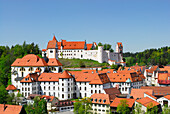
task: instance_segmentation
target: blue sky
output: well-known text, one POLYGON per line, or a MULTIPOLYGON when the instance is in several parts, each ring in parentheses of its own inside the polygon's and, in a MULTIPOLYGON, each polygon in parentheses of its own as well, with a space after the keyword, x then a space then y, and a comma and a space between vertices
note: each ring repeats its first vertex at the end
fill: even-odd
POLYGON ((46 48, 48 41, 52 39, 54 33, 58 40, 63 39, 76 41, 81 40, 85 40, 90 43, 94 41, 98 43, 99 42, 108 43, 112 45, 115 50, 116 42, 123 41, 124 48, 124 52, 133 52, 142 51, 149 48, 157 48, 165 46, 170 46, 170 0, 0 0, 0 45, 7 45, 11 46, 17 44, 22 44, 25 40, 28 44, 33 42, 40 45, 40 49, 46 48))

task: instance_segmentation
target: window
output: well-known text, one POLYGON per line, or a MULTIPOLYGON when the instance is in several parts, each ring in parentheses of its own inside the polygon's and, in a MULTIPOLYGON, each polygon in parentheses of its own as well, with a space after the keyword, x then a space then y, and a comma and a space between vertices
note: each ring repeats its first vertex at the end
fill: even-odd
POLYGON ((81 91, 81 86, 80 89, 81 91))
POLYGON ((85 86, 85 90, 86 92, 86 88, 85 86))
POLYGON ((44 95, 46 95, 46 92, 44 92, 44 95))
POLYGON ((93 90, 91 90, 91 93, 93 93, 93 90))
POLYGON ((30 91, 30 88, 28 88, 28 91, 30 91))
POLYGON ((24 91, 24 88, 22 88, 22 91, 24 91))
POLYGON ((101 93, 101 90, 99 90, 99 93, 101 93))
POLYGON ((50 87, 49 85, 49 89, 50 91, 50 87))
POLYGON ((54 85, 53 90, 55 90, 55 86, 54 85))
POLYGON ((95 90, 95 93, 97 93, 97 90, 95 90))
POLYGON ((68 98, 70 98, 70 94, 68 94, 68 98))
POLYGON ((64 98, 64 94, 62 94, 62 98, 64 98))
POLYGON ((62 86, 64 86, 64 83, 62 83, 62 86))
POLYGON ((31 67, 30 66, 29 71, 33 71, 33 67, 31 67))
POLYGON ((68 88, 68 93, 70 90, 70 88, 68 88))
POLYGON ((27 91, 27 88, 25 88, 25 91, 27 91))
POLYGON ((62 91, 64 91, 64 88, 62 88, 62 91))
POLYGON ((85 92, 85 98, 87 96, 85 92))
POLYGON ((50 49, 50 53, 53 53, 52 49, 51 51, 50 49))

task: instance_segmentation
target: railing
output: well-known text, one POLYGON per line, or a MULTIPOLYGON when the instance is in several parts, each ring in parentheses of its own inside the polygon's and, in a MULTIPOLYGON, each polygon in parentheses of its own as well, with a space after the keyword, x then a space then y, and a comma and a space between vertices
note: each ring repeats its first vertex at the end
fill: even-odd
POLYGON ((170 84, 170 80, 158 80, 158 83, 161 84, 170 84))

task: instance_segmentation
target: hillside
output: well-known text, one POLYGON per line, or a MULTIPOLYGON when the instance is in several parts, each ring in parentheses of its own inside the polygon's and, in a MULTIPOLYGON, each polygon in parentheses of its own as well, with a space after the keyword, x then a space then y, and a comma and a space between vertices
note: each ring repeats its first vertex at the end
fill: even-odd
POLYGON ((170 64, 170 47, 166 46, 168 47, 163 47, 156 49, 149 49, 145 50, 142 52, 131 53, 129 52, 124 53, 123 55, 126 61, 127 65, 127 66, 131 66, 136 64, 137 62, 140 65, 165 65, 170 64))
POLYGON ((72 68, 83 67, 97 67, 110 65, 107 63, 100 63, 96 61, 92 60, 80 59, 64 59, 60 58, 59 60, 63 65, 64 68, 68 68, 68 67, 72 68))

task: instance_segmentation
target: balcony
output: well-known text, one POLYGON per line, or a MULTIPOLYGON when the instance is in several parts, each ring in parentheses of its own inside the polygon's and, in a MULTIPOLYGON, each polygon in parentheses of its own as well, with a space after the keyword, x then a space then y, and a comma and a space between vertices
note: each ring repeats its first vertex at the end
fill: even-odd
POLYGON ((161 84, 170 84, 170 80, 158 80, 158 83, 161 84))

